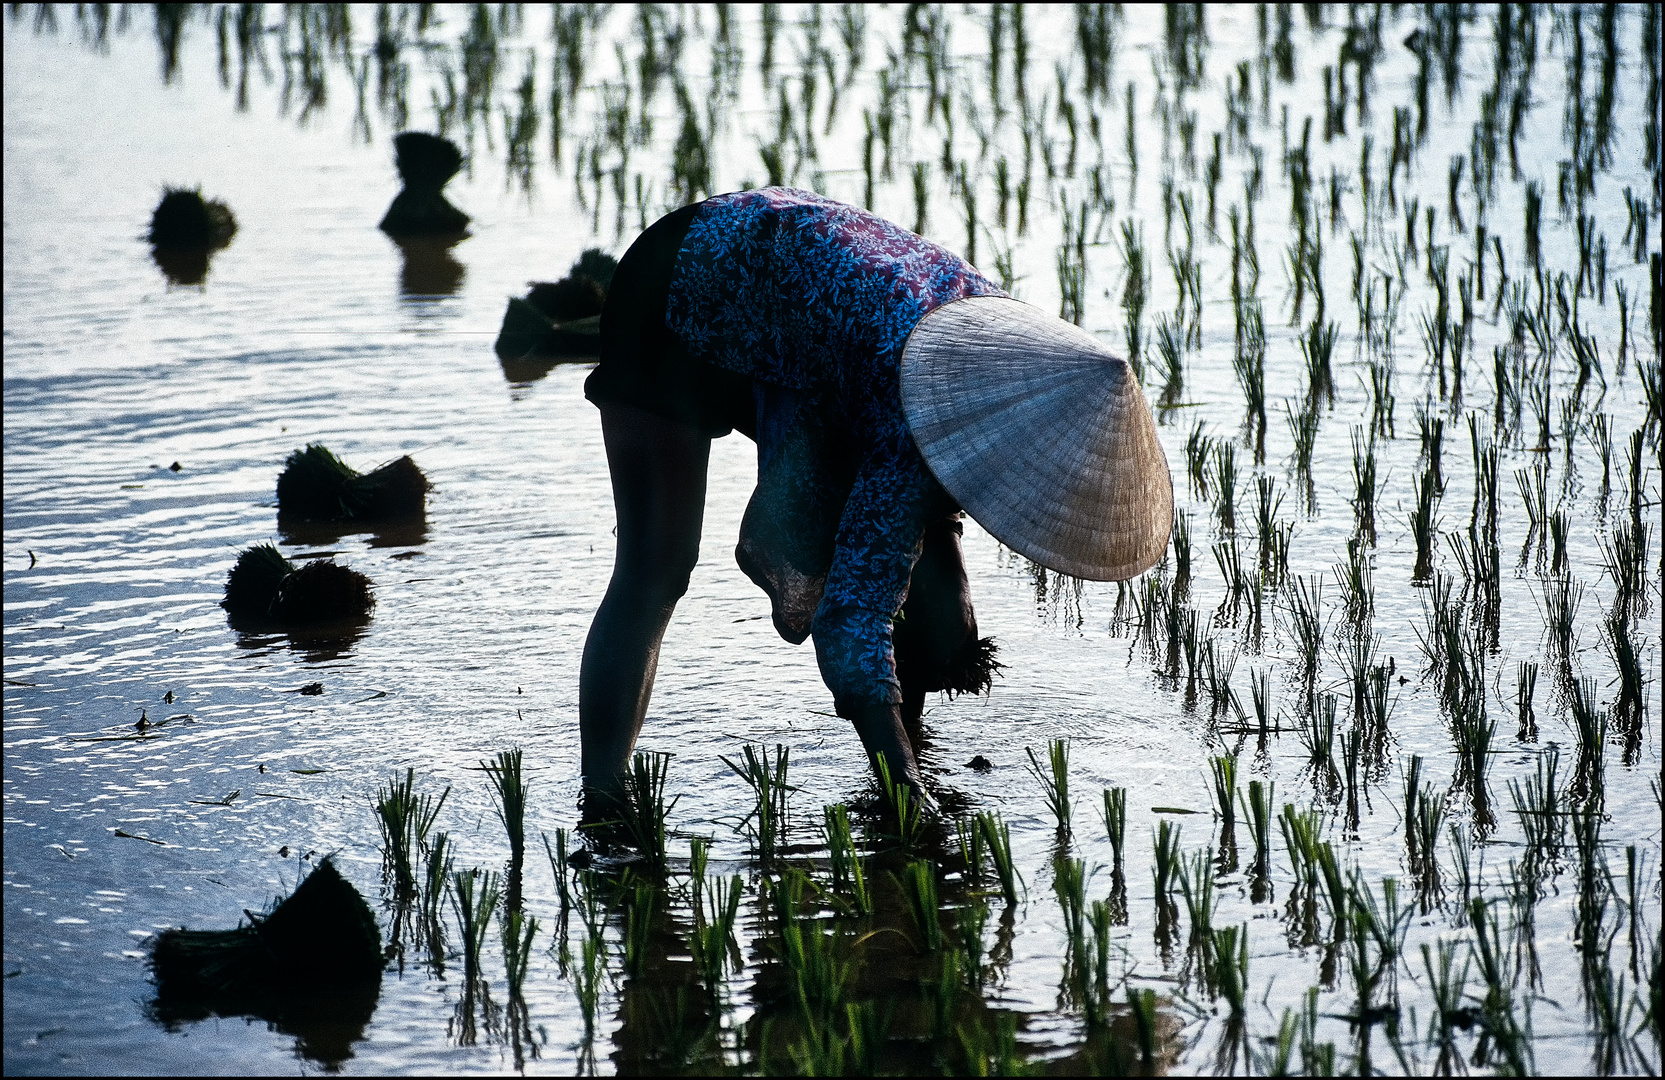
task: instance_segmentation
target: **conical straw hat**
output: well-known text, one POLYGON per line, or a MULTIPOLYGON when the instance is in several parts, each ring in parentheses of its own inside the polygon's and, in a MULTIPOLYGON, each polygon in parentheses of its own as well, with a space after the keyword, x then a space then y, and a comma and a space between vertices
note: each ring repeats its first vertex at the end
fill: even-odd
POLYGON ((972 297, 939 307, 920 319, 905 346, 900 366, 901 404, 915 440, 934 475, 970 516, 1009 548, 1055 571, 1091 580, 1124 580, 1154 566, 1166 548, 1173 511, 1172 480, 1146 401, 1128 365, 1083 330, 1021 302, 1003 297, 972 297))

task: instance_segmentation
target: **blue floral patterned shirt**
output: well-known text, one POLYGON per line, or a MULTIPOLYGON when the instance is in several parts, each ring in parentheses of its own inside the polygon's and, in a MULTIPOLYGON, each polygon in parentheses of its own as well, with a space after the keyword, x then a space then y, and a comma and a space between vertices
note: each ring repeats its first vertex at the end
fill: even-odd
POLYGON ((901 409, 898 370, 903 347, 916 322, 934 308, 966 296, 1005 295, 960 257, 862 209, 794 188, 767 188, 713 197, 700 207, 677 256, 665 318, 692 358, 753 378, 760 480, 743 522, 737 556, 741 566, 771 597, 777 631, 794 643, 813 633, 823 677, 841 705, 901 701, 890 638, 927 525, 957 509, 924 464, 901 409))

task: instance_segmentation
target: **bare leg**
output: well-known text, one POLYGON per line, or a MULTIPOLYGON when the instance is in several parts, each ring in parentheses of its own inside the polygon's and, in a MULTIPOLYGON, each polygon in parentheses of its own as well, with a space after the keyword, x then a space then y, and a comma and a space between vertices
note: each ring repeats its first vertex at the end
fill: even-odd
POLYGON ((703 517, 710 439, 694 428, 627 405, 601 404, 600 412, 617 513, 617 545, 613 577, 590 629, 582 659, 579 696, 583 778, 587 792, 615 796, 628 766, 650 700, 663 634, 697 560, 703 517))

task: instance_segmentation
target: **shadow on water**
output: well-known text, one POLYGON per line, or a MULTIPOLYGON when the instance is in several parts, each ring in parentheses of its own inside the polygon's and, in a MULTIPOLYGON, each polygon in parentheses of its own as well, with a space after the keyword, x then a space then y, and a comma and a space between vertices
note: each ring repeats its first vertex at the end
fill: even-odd
POLYGON ((465 232, 445 236, 400 238, 394 241, 400 249, 403 259, 400 276, 400 291, 403 297, 412 299, 454 295, 460 290, 466 275, 466 267, 454 257, 451 249, 469 235, 465 232))
POLYGON ((353 1046, 362 1041, 380 1000, 380 982, 368 986, 322 993, 313 990, 269 993, 233 999, 209 999, 201 996, 166 993, 154 1000, 149 1007, 150 1018, 171 1033, 180 1033, 190 1024, 217 1017, 265 1021, 270 1031, 295 1038, 295 1053, 333 1073, 354 1056, 353 1046))

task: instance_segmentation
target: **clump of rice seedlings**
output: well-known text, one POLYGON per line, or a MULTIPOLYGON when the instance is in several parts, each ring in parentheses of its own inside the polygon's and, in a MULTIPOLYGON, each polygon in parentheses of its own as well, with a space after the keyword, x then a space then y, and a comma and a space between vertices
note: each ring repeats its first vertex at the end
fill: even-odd
POLYGON ((1604 751, 1610 718, 1608 711, 1597 709, 1594 679, 1583 678, 1570 685, 1570 707, 1578 753, 1571 790, 1574 800, 1580 803, 1599 807, 1604 799, 1604 751))
POLYGON ((1536 718, 1533 708, 1533 700, 1539 667, 1536 661, 1520 661, 1517 668, 1517 704, 1518 724, 1517 739, 1524 742, 1536 740, 1537 734, 1536 718))
POLYGON ((1231 712, 1241 719, 1242 709, 1230 682, 1237 657, 1235 649, 1222 658, 1218 642, 1213 637, 1203 641, 1202 662, 1204 682, 1209 694, 1211 715, 1218 716, 1231 712))
POLYGON ((1552 747, 1537 756, 1534 774, 1523 781, 1510 780, 1509 785, 1512 802, 1524 836, 1524 854, 1521 864, 1521 877, 1535 891, 1546 874, 1557 865, 1565 837, 1565 812, 1562 807, 1562 794, 1557 785, 1558 751, 1552 747))
MULTIPOLYGON (((854 843, 846 807, 842 803, 824 807, 824 820, 831 867, 832 887, 835 891, 846 892, 852 896, 858 913, 865 914, 872 911, 872 901, 868 888, 861 859, 854 843)), ((980 873, 981 854, 979 850, 973 871, 980 873)))
POLYGON ((1647 569, 1652 526, 1633 519, 1617 521, 1610 535, 1598 537, 1604 568, 1614 585, 1614 595, 1611 608, 1616 618, 1635 621, 1648 613, 1647 569))
POLYGON ((1270 716, 1270 669, 1265 670, 1251 670, 1250 678, 1252 703, 1255 713, 1256 727, 1263 740, 1272 730, 1269 720, 1270 716))
POLYGON ((1315 808, 1301 813, 1291 804, 1285 803, 1279 821, 1295 881, 1290 895, 1287 914, 1291 920, 1289 941, 1293 948, 1317 943, 1316 889, 1320 875, 1318 838, 1323 832, 1323 817, 1315 808))
POLYGON ((1071 830, 1071 806, 1068 777, 1068 742, 1062 739, 1049 740, 1047 749, 1048 765, 1045 769, 1031 747, 1025 749, 1029 762, 1028 769, 1041 785, 1046 802, 1056 821, 1059 835, 1068 835, 1071 830))
POLYGON ((1247 797, 1240 789, 1237 796, 1245 811, 1245 818, 1254 852, 1250 867, 1251 901, 1256 904, 1265 902, 1270 892, 1270 825, 1275 786, 1273 782, 1253 780, 1247 786, 1247 797))
POLYGON ((1333 792, 1341 779, 1334 763, 1334 747, 1337 709, 1337 698, 1332 694, 1324 694, 1319 697, 1316 708, 1299 718, 1298 735, 1307 753, 1306 769, 1311 775, 1315 785, 1320 791, 1333 792))
POLYGON ((1235 827, 1235 809, 1238 793, 1236 782, 1237 770, 1237 758, 1233 755, 1210 757, 1210 768, 1216 813, 1222 824, 1222 833, 1229 833, 1235 827))
MULTIPOLYGON (((1643 486, 1642 482, 1644 467, 1643 450, 1646 426, 1632 433, 1628 442, 1627 468, 1629 483, 1631 518, 1637 529, 1642 527, 1641 509, 1643 498, 1643 486)), ((1650 404, 1653 420, 1658 420, 1658 393, 1650 404)), ((1656 265, 1655 281, 1659 283, 1661 277, 1656 265)), ((1665 312, 1658 321, 1665 328, 1665 312)), ((1656 285, 1656 296, 1661 290, 1661 286, 1656 285)))
POLYGON ((516 748, 498 753, 495 761, 481 761, 480 766, 492 782, 496 799, 494 808, 506 831, 510 847, 510 858, 505 897, 506 910, 517 912, 521 905, 521 892, 525 850, 524 823, 527 791, 522 772, 522 749, 516 748))
POLYGON ((1182 595, 1188 592, 1191 576, 1191 563, 1192 549, 1190 529, 1190 513, 1175 513, 1171 534, 1171 545, 1174 557, 1173 588, 1176 594, 1182 595))
POLYGON ((1188 483, 1192 492, 1200 498, 1207 498, 1209 491, 1209 463, 1212 459, 1217 440, 1205 433, 1203 424, 1199 422, 1192 429, 1187 438, 1186 446, 1188 483))
POLYGON ((1416 415, 1420 444, 1420 458, 1434 478, 1438 491, 1443 492, 1445 485, 1442 465, 1443 449, 1444 419, 1431 413, 1426 406, 1419 406, 1416 415))
POLYGON ((1646 710, 1642 659, 1635 640, 1630 635, 1630 622, 1616 606, 1608 611, 1603 624, 1604 635, 1618 676, 1619 691, 1611 707, 1612 722, 1623 740, 1625 765, 1633 764, 1640 747, 1641 730, 1646 710))
POLYGON ((1354 491, 1353 503, 1356 535, 1374 547, 1376 541, 1375 502, 1380 489, 1377 479, 1377 473, 1374 438, 1366 438, 1365 429, 1354 426, 1352 433, 1354 491))
MULTIPOLYGON (((783 744, 777 744, 772 759, 767 748, 747 744, 743 747, 740 765, 726 757, 720 758, 729 769, 742 779, 753 792, 755 805, 741 823, 750 838, 754 852, 763 860, 773 859, 785 830, 789 797, 794 788, 787 783, 790 749, 783 744)), ((888 769, 882 754, 878 759, 888 781, 888 769)))
POLYGON ((1333 574, 1340 589, 1346 622, 1352 627, 1355 636, 1362 636, 1368 627, 1374 611, 1373 577, 1369 558, 1358 539, 1350 539, 1348 543, 1348 561, 1346 565, 1333 568, 1333 574))
POLYGON ((1162 406, 1170 408, 1180 404, 1183 397, 1183 374, 1185 343, 1183 336, 1183 326, 1181 321, 1170 322, 1165 313, 1158 316, 1156 326, 1156 342, 1164 379, 1160 400, 1162 406))
POLYGON ((161 998, 197 1002, 229 1015, 244 1011, 251 1002, 275 993, 312 994, 377 983, 383 966, 382 936, 372 913, 360 895, 327 857, 284 899, 260 916, 248 911, 248 922, 228 931, 169 929, 156 936, 150 960, 161 998))
POLYGON ((670 754, 638 752, 633 755, 631 769, 623 779, 623 796, 619 805, 624 836, 632 847, 642 856, 648 868, 655 874, 663 874, 667 857, 667 821, 670 813, 680 799, 680 794, 666 802, 665 791, 670 754))
POLYGON ((618 262, 598 247, 585 250, 563 278, 554 282, 532 281, 525 297, 509 299, 494 350, 501 360, 545 359, 550 360, 591 358, 598 355, 601 312, 618 262))
POLYGON ((1127 792, 1126 787, 1103 788, 1103 803, 1102 816, 1113 853, 1113 870, 1119 873, 1123 866, 1123 860, 1126 824, 1127 792))
MULTIPOLYGON (((481 978, 480 956, 490 920, 499 900, 499 879, 495 872, 476 870, 452 872, 448 896, 462 937, 465 993, 470 996, 481 978)), ((471 1020, 471 1008, 468 1013, 471 1020)))
POLYGON ((1457 963, 1459 943, 1448 938, 1435 942, 1438 960, 1426 942, 1420 948, 1434 1002, 1434 1010, 1430 1018, 1429 1041, 1437 1046, 1438 1053, 1436 1069, 1443 1074, 1452 1075, 1465 1064, 1453 1032, 1458 1028, 1470 1028, 1473 1024, 1476 1010, 1464 1004, 1471 963, 1469 952, 1463 955, 1460 968, 1457 963))
MULTIPOLYGON (((1124 324, 1128 358, 1134 369, 1137 378, 1142 382, 1142 316, 1147 301, 1150 277, 1142 241, 1142 231, 1131 219, 1121 224, 1121 245, 1126 273, 1120 304, 1124 314, 1124 324)), ((1132 127, 1130 123, 1128 136, 1130 155, 1133 147, 1132 127)), ((1129 106, 1131 110, 1132 97, 1130 93, 1129 106)))
POLYGON ((910 850, 916 847, 926 825, 923 809, 915 795, 915 789, 905 782, 895 780, 891 775, 887 758, 880 754, 875 760, 877 766, 880 789, 886 807, 895 812, 896 836, 904 850, 910 850))
POLYGON ((465 231, 471 218, 444 198, 441 190, 463 166, 463 155, 453 142, 440 136, 418 132, 404 132, 395 137, 395 165, 404 186, 377 227, 394 238, 458 235, 465 231))
POLYGON ((586 1040, 593 1038, 596 1018, 598 1014, 603 980, 606 973, 605 916, 598 891, 598 883, 591 873, 584 872, 579 875, 582 886, 577 905, 585 930, 581 944, 580 962, 575 969, 574 991, 579 1003, 584 1024, 586 1040))
POLYGON ((1307 367, 1309 408, 1315 408, 1317 403, 1322 401, 1333 405, 1335 392, 1331 363, 1331 357, 1338 332, 1337 324, 1322 322, 1322 296, 1320 292, 1319 301, 1319 312, 1300 339, 1300 345, 1307 367))
POLYGON ((303 449, 290 453, 277 482, 278 511, 280 519, 352 522, 382 522, 419 519, 425 514, 425 499, 432 486, 408 454, 362 475, 347 465, 321 443, 310 443, 303 449))
POLYGON ((977 814, 976 827, 982 837, 1001 887, 1001 893, 1007 905, 1015 904, 1018 899, 1018 888, 1021 883, 1021 877, 1012 858, 1009 826, 992 810, 977 814))
POLYGON ((1282 535, 1286 530, 1281 527, 1278 518, 1284 494, 1276 491, 1275 480, 1267 474, 1256 477, 1255 525, 1258 539, 1259 567, 1263 574, 1276 578, 1280 565, 1286 566, 1286 559, 1279 559, 1279 551, 1286 549, 1287 537, 1282 535))
POLYGON ((416 795, 414 788, 414 769, 407 769, 405 777, 377 788, 374 806, 382 836, 384 875, 392 881, 396 903, 405 904, 418 896, 416 873, 417 858, 427 842, 428 834, 451 789, 447 786, 437 799, 428 794, 416 795))
POLYGON ((1295 475, 1307 496, 1310 505, 1314 491, 1311 476, 1312 455, 1316 444, 1320 416, 1314 407, 1306 407, 1299 413, 1294 412, 1286 400, 1285 405, 1286 421, 1294 442, 1294 465, 1295 475))
MULTIPOLYGON (((1266 427, 1265 392, 1265 364, 1266 342, 1259 300, 1247 298, 1237 304, 1235 350, 1233 356, 1234 371, 1245 395, 1246 407, 1245 425, 1250 433, 1256 463, 1263 463, 1266 427)), ((1236 221, 1234 207, 1233 225, 1236 229, 1236 221)))
POLYGON ((1416 482, 1416 508, 1408 517, 1416 547, 1416 558, 1413 570, 1413 583, 1424 584, 1431 580, 1433 573, 1433 556, 1437 526, 1435 515, 1435 506, 1440 485, 1433 469, 1429 467, 1416 482))
POLYGON ((1286 592, 1299 661, 1298 669, 1302 682, 1310 689, 1316 676, 1325 635, 1325 625, 1321 616, 1323 580, 1319 575, 1295 578, 1286 592))
POLYGON ((1564 575, 1547 579, 1543 584, 1541 604, 1550 640, 1560 664, 1563 676, 1570 675, 1570 664, 1576 648, 1575 628, 1577 610, 1584 594, 1583 584, 1564 575))
POLYGON ((1490 766, 1491 744, 1497 726, 1495 718, 1486 715, 1483 697, 1478 697, 1472 708, 1452 712, 1453 739, 1458 760, 1456 784, 1467 789, 1473 804, 1476 826, 1489 830, 1492 818, 1486 781, 1490 766))
POLYGON ((1222 529, 1229 532, 1235 530, 1235 497, 1237 485, 1237 469, 1234 444, 1222 440, 1214 445, 1213 460, 1214 466, 1212 488, 1214 495, 1216 515, 1222 529))
POLYGON ((835 929, 824 933, 818 921, 798 918, 796 912, 804 881, 801 873, 790 871, 771 888, 781 922, 780 931, 783 960, 790 975, 793 994, 806 1021, 817 1027, 829 1027, 834 1017, 843 1014, 847 989, 853 974, 851 962, 838 958, 843 949, 843 936, 835 929))
POLYGON ((230 208, 221 200, 203 198, 200 187, 190 189, 167 187, 152 216, 147 236, 148 242, 158 249, 209 252, 227 247, 237 231, 237 222, 230 208))
POLYGON ((1079 995, 1088 958, 1086 935, 1085 864, 1083 859, 1060 856, 1054 860, 1054 875, 1053 884, 1064 919, 1066 953, 1064 962, 1065 974, 1065 985, 1079 995))
POLYGON ((297 568, 268 543, 244 549, 228 576, 223 606, 233 619, 268 620, 291 625, 315 625, 360 620, 368 616, 376 603, 367 576, 327 559, 314 560, 297 568))

